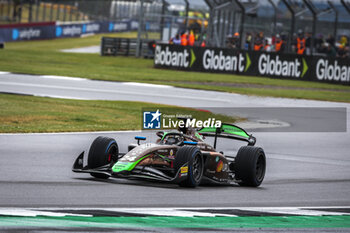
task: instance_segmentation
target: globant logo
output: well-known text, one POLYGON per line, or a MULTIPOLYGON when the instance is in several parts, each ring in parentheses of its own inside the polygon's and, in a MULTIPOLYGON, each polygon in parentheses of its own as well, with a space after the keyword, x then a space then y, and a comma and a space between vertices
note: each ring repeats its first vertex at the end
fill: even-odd
POLYGON ((235 71, 244 72, 248 69, 251 63, 250 59, 248 54, 247 53, 245 58, 241 52, 239 55, 235 56, 224 55, 222 50, 218 53, 220 54, 216 54, 214 49, 212 50, 208 49, 204 51, 203 58, 203 65, 204 69, 209 70, 231 71, 235 71))
POLYGON ((14 29, 12 31, 12 39, 14 40, 18 40, 18 39, 22 40, 25 39, 29 40, 33 38, 39 38, 41 33, 42 32, 38 29, 28 28, 30 29, 22 29, 24 30, 14 29))
POLYGON ((307 62, 303 59, 302 63, 296 58, 292 61, 288 61, 280 59, 280 58, 277 54, 275 58, 273 58, 272 59, 270 55, 262 54, 261 54, 259 58, 258 68, 260 75, 264 75, 285 76, 298 78, 304 76, 308 69, 307 62))
MULTIPOLYGON (((184 67, 186 68, 190 66, 189 56, 189 52, 185 48, 182 52, 178 51, 169 51, 169 47, 167 45, 165 49, 166 50, 162 50, 161 46, 157 45, 155 51, 155 61, 154 59, 155 64, 165 65, 169 66, 178 67, 184 67)), ((191 59, 191 66, 193 63, 193 56, 191 59)))
POLYGON ((343 82, 350 82, 350 66, 343 65, 343 66, 338 64, 338 61, 335 60, 333 64, 328 61, 329 60, 323 59, 319 59, 316 66, 316 75, 318 80, 331 80, 343 82))

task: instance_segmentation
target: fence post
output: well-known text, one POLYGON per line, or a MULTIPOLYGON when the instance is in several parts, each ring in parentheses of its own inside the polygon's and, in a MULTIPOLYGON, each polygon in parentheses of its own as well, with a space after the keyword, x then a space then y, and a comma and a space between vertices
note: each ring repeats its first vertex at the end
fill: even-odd
POLYGON ((295 25, 295 12, 291 6, 286 0, 282 0, 283 2, 286 6, 290 12, 292 16, 291 29, 290 36, 289 34, 288 41, 288 50, 291 51, 292 47, 292 41, 294 33, 295 25))
POLYGON ((66 6, 64 3, 63 7, 64 7, 63 16, 63 20, 65 23, 66 19, 66 6))
POLYGON ((10 16, 11 12, 10 11, 11 7, 10 3, 11 4, 10 0, 7 0, 7 16, 10 21, 10 16))
POLYGON ((43 8, 42 21, 44 21, 45 23, 46 19, 46 5, 47 7, 46 3, 43 3, 43 8))
POLYGON ((141 34, 143 30, 143 22, 144 6, 144 0, 140 0, 141 6, 140 4, 139 18, 139 22, 138 33, 136 47, 136 57, 139 57, 140 55, 140 50, 141 38, 141 34))
POLYGON ((72 22, 72 19, 73 7, 71 4, 69 7, 69 21, 72 22))
POLYGON ((277 6, 275 4, 272 0, 268 0, 269 2, 272 6, 274 10, 274 28, 273 30, 274 34, 277 34, 277 6))
POLYGON ((38 22, 39 20, 39 0, 36 0, 35 6, 36 4, 36 10, 35 15, 36 13, 35 17, 35 21, 38 22))
POLYGON ((187 31, 188 25, 188 18, 189 8, 189 4, 188 0, 184 0, 186 5, 185 10, 185 18, 186 16, 185 21, 185 28, 187 31))
POLYGON ((240 33, 239 31, 240 35, 240 40, 239 45, 240 49, 242 49, 243 41, 244 24, 245 22, 245 8, 241 3, 239 0, 234 0, 234 2, 238 5, 241 10, 241 20, 240 33))
POLYGON ((307 7, 311 12, 313 16, 312 29, 311 46, 310 44, 311 55, 315 54, 314 53, 313 51, 315 38, 316 29, 317 13, 315 9, 308 0, 303 0, 303 1, 307 7))
POLYGON ((343 0, 341 0, 341 2, 344 7, 349 14, 350 14, 350 6, 343 0))
POLYGON ((162 5, 161 14, 160 29, 161 30, 160 33, 160 39, 163 40, 163 36, 164 22, 165 12, 166 4, 165 0, 162 0, 162 5))
POLYGON ((28 22, 32 22, 32 0, 30 0, 29 3, 29 11, 28 22))
POLYGON ((331 1, 328 1, 328 3, 333 10, 335 14, 334 29, 334 38, 336 41, 337 34, 338 20, 338 16, 339 12, 338 11, 334 5, 331 1))

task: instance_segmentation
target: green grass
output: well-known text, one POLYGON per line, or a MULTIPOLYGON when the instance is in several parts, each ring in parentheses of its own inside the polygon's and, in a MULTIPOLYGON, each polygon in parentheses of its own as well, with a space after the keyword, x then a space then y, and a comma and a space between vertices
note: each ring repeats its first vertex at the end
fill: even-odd
POLYGON ((204 120, 210 117, 218 119, 224 122, 233 122, 237 119, 231 117, 200 111, 194 109, 177 107, 139 102, 117 101, 98 101, 57 99, 40 97, 0 94, 0 133, 18 133, 41 132, 63 132, 86 131, 100 131, 123 130, 137 130, 141 129, 142 110, 144 108, 159 109, 163 113, 170 115, 178 113, 195 116, 195 118, 204 120))
MULTIPOLYGON (((333 101, 350 102, 350 87, 340 85, 301 81, 233 75, 229 74, 218 74, 180 71, 160 69, 154 69, 152 60, 141 59, 132 57, 102 57, 97 54, 85 54, 63 53, 59 51, 62 49, 83 47, 100 44, 101 35, 96 35, 91 37, 81 38, 58 39, 54 40, 5 43, 6 48, 0 51, 0 70, 22 73, 54 75, 81 77, 100 80, 119 81, 129 81, 144 82, 162 84, 170 84, 175 86, 193 88, 231 92, 250 95, 267 96, 310 99, 333 101)), ((109 36, 128 37, 135 37, 136 33, 121 33, 117 34, 105 34, 109 36)))

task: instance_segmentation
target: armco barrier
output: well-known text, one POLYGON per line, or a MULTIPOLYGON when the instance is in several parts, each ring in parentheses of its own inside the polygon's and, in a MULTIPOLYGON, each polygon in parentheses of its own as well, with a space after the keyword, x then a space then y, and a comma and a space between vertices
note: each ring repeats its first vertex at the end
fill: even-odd
POLYGON ((244 75, 269 77, 283 79, 303 80, 321 82, 333 83, 337 84, 350 85, 350 59, 337 59, 318 56, 303 56, 291 54, 285 54, 261 52, 215 48, 190 47, 186 47, 175 45, 157 44, 155 51, 154 64, 155 68, 165 68, 181 70, 221 73, 237 74, 244 75))

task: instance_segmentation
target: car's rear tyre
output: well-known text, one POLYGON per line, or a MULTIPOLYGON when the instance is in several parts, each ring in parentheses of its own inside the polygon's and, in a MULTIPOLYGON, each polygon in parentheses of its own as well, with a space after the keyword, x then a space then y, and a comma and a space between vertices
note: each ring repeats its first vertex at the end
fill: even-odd
MULTIPOLYGON (((90 148, 88 156, 88 168, 92 169, 100 167, 108 164, 117 162, 118 158, 118 155, 119 151, 117 143, 114 139, 106 137, 100 136, 93 141, 93 142, 90 148)), ((94 177, 104 179, 110 178, 109 177, 109 176, 105 174, 97 173, 89 173, 94 177)))
POLYGON ((250 146, 242 146, 239 150, 235 159, 234 168, 237 180, 240 180, 239 185, 243 186, 247 186, 258 187, 262 182, 264 178, 266 169, 266 159, 265 154, 262 148, 258 147, 250 146))
POLYGON ((204 167, 204 162, 203 157, 199 149, 199 148, 192 146, 185 146, 183 147, 182 147, 177 151, 174 163, 174 168, 175 168, 177 172, 184 164, 188 163, 188 167, 187 176, 185 180, 179 183, 180 186, 187 187, 195 187, 199 185, 201 181, 203 175, 204 167))

